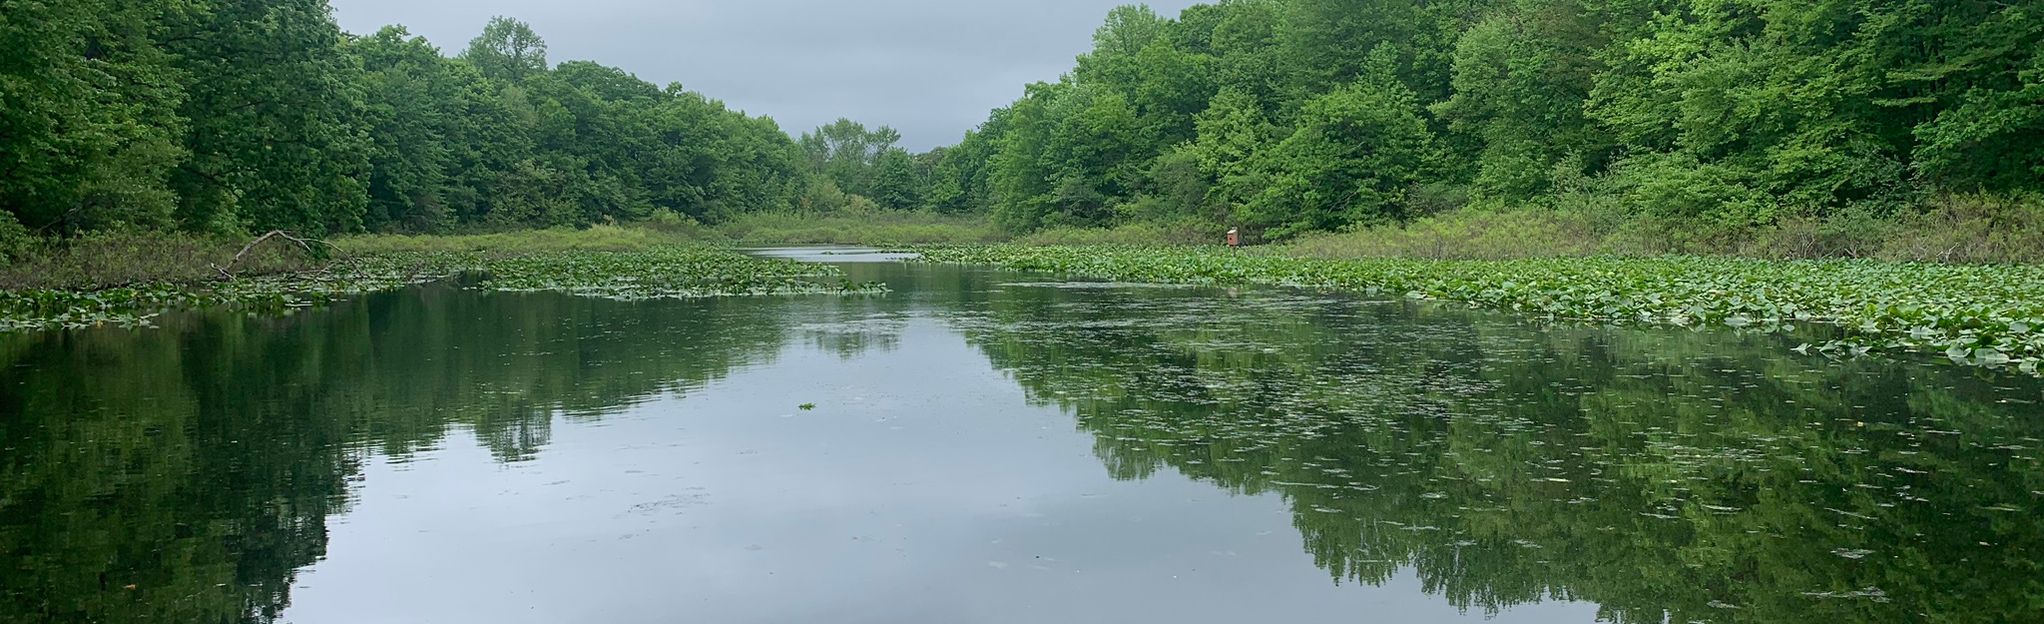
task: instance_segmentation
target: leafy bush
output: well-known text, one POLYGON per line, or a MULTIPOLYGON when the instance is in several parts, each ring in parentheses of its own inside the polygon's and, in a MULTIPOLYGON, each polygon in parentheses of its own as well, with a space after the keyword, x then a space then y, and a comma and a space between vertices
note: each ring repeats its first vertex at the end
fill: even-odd
POLYGON ((2044 262, 2044 199, 1971 195, 1940 198, 1928 209, 1903 215, 1881 247, 1879 257, 1895 259, 1971 263, 2044 262))
POLYGON ((4 267, 25 256, 31 251, 39 246, 41 242, 25 227, 21 225, 11 212, 0 210, 0 267, 4 267))
POLYGON ((1435 156, 1434 140, 1411 94, 1400 87, 1365 80, 1307 103, 1302 111, 1296 132, 1270 149, 1261 165, 1272 183, 1246 205, 1239 216, 1275 240, 1311 231, 1336 229, 1352 223, 1381 223, 1407 217, 1407 190, 1417 184, 1435 156))

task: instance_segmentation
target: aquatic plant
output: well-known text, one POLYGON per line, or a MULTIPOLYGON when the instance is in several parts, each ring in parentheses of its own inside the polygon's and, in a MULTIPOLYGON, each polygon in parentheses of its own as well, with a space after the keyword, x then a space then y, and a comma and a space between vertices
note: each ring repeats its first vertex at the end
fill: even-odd
POLYGON ((148 327, 150 320, 166 310, 231 305, 262 311, 281 311, 314 306, 337 297, 386 290, 472 273, 481 276, 469 288, 513 292, 557 291, 576 295, 625 300, 734 296, 873 293, 885 291, 883 285, 848 283, 834 266, 752 257, 724 249, 691 246, 674 246, 622 252, 572 251, 497 256, 464 252, 397 253, 337 259, 313 271, 228 279, 212 282, 154 283, 92 291, 49 289, 0 291, 0 333, 98 326, 148 327))
POLYGON ((841 271, 829 265, 752 257, 726 250, 700 247, 665 247, 641 251, 602 253, 570 252, 528 255, 484 261, 476 268, 487 276, 479 288, 502 291, 554 291, 624 300, 660 298, 872 292, 884 289, 876 284, 831 283, 824 280, 842 277, 841 271))
POLYGON ((1091 278, 1194 284, 1272 284, 1456 302, 1570 321, 1726 328, 1786 332, 1806 323, 1831 327, 1829 339, 1799 347, 1800 351, 1838 356, 1897 351, 1935 353, 1965 365, 2017 369, 2035 375, 2044 359, 2044 265, 1971 266, 1855 260, 1773 261, 1715 257, 1613 258, 1567 258, 1473 261, 1398 259, 1325 260, 1200 248, 962 246, 918 249, 927 262, 983 264, 1091 278))

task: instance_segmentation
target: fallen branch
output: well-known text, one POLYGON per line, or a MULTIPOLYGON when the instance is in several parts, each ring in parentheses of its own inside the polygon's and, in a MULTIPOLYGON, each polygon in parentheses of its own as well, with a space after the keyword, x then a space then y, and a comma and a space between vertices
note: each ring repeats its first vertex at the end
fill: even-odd
POLYGON ((317 243, 331 248, 333 245, 322 240, 296 237, 282 230, 273 230, 256 238, 243 247, 225 266, 212 265, 220 273, 223 280, 232 280, 234 276, 230 270, 237 264, 252 250, 265 241, 274 238, 281 238, 297 244, 309 254, 316 254, 311 243, 317 243))

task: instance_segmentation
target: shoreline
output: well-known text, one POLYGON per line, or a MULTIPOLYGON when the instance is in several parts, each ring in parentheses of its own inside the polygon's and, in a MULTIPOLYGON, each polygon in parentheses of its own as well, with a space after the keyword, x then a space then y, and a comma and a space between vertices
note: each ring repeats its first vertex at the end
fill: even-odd
MULTIPOLYGON (((1709 256, 1597 256, 1478 260, 1415 258, 1325 258, 1294 246, 1266 246, 1231 252, 1219 247, 1105 245, 1079 246, 1010 244, 864 246, 872 249, 913 251, 923 256, 911 261, 983 265, 1072 276, 1156 283, 1296 286, 1443 301, 1568 322, 1696 328, 1719 327, 1787 332, 1804 323, 1836 327, 1839 338, 1797 350, 1835 357, 1911 353, 1910 357, 1941 356, 1963 365, 2036 374, 2044 360, 2044 264, 1973 265, 1871 260, 1770 260, 1709 256)), ((336 258, 301 260, 294 268, 227 279, 151 280, 100 288, 39 288, 0 290, 0 332, 13 333, 106 326, 143 327, 160 312, 228 305, 273 312, 318 305, 333 298, 399 288, 473 270, 516 270, 512 290, 556 290, 603 296, 718 296, 785 293, 871 292, 872 285, 803 288, 785 279, 832 276, 788 269, 791 260, 745 257, 740 244, 607 225, 586 230, 429 237, 363 237, 335 240, 336 258), (644 281, 683 280, 654 293, 597 290, 590 282, 622 276, 644 281), (687 281, 713 270, 723 286, 687 281)))

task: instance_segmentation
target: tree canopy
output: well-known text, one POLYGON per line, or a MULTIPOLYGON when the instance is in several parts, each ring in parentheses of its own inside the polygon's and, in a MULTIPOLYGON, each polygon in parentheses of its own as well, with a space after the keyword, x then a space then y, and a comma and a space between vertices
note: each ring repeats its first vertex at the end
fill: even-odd
POLYGON ((2044 3, 1910 0, 1464 0, 1420 3, 1403 0, 1220 0, 1166 19, 1143 7, 1116 8, 1070 75, 1029 87, 1020 101, 999 110, 960 147, 935 158, 939 171, 988 170, 960 190, 947 178, 933 197, 971 197, 1015 229, 1064 224, 1102 225, 1163 215, 1226 220, 1278 236, 1409 218, 1443 207, 1439 197, 1467 197, 1481 206, 1555 206, 1582 192, 1612 196, 1634 212, 1733 228, 1850 210, 1889 216, 1944 193, 2044 193, 2044 25, 2044 3))
POLYGON ((0 233, 141 229, 443 232, 453 229, 588 224, 670 212, 708 222, 755 210, 876 208, 986 214, 1013 231, 1171 219, 1242 225, 1269 238, 1404 220, 1455 207, 1561 207, 1592 197, 1635 214, 1724 229, 1843 214, 1890 217, 1949 194, 2044 195, 2044 2, 1982 0, 1222 0, 1167 17, 1140 5, 1114 9, 1067 76, 1033 85, 953 146, 913 155, 894 130, 843 119, 793 139, 770 119, 750 116, 676 85, 656 86, 620 69, 581 60, 555 64, 533 26, 500 16, 453 58, 397 26, 362 37, 340 32, 324 0, 81 0, 10 5, 0 28, 0 233))
POLYGON ((523 21, 497 17, 455 58, 395 25, 362 37, 341 32, 325 0, 101 1, 12 5, 0 19, 0 136, 0 204, 7 224, 46 234, 134 228, 233 232, 284 229, 313 233, 372 231, 441 232, 453 229, 579 225, 644 218, 660 210, 709 221, 745 211, 785 208, 802 192, 809 178, 801 150, 771 119, 750 116, 678 86, 658 87, 617 68, 577 60, 550 66, 545 41, 523 21))

